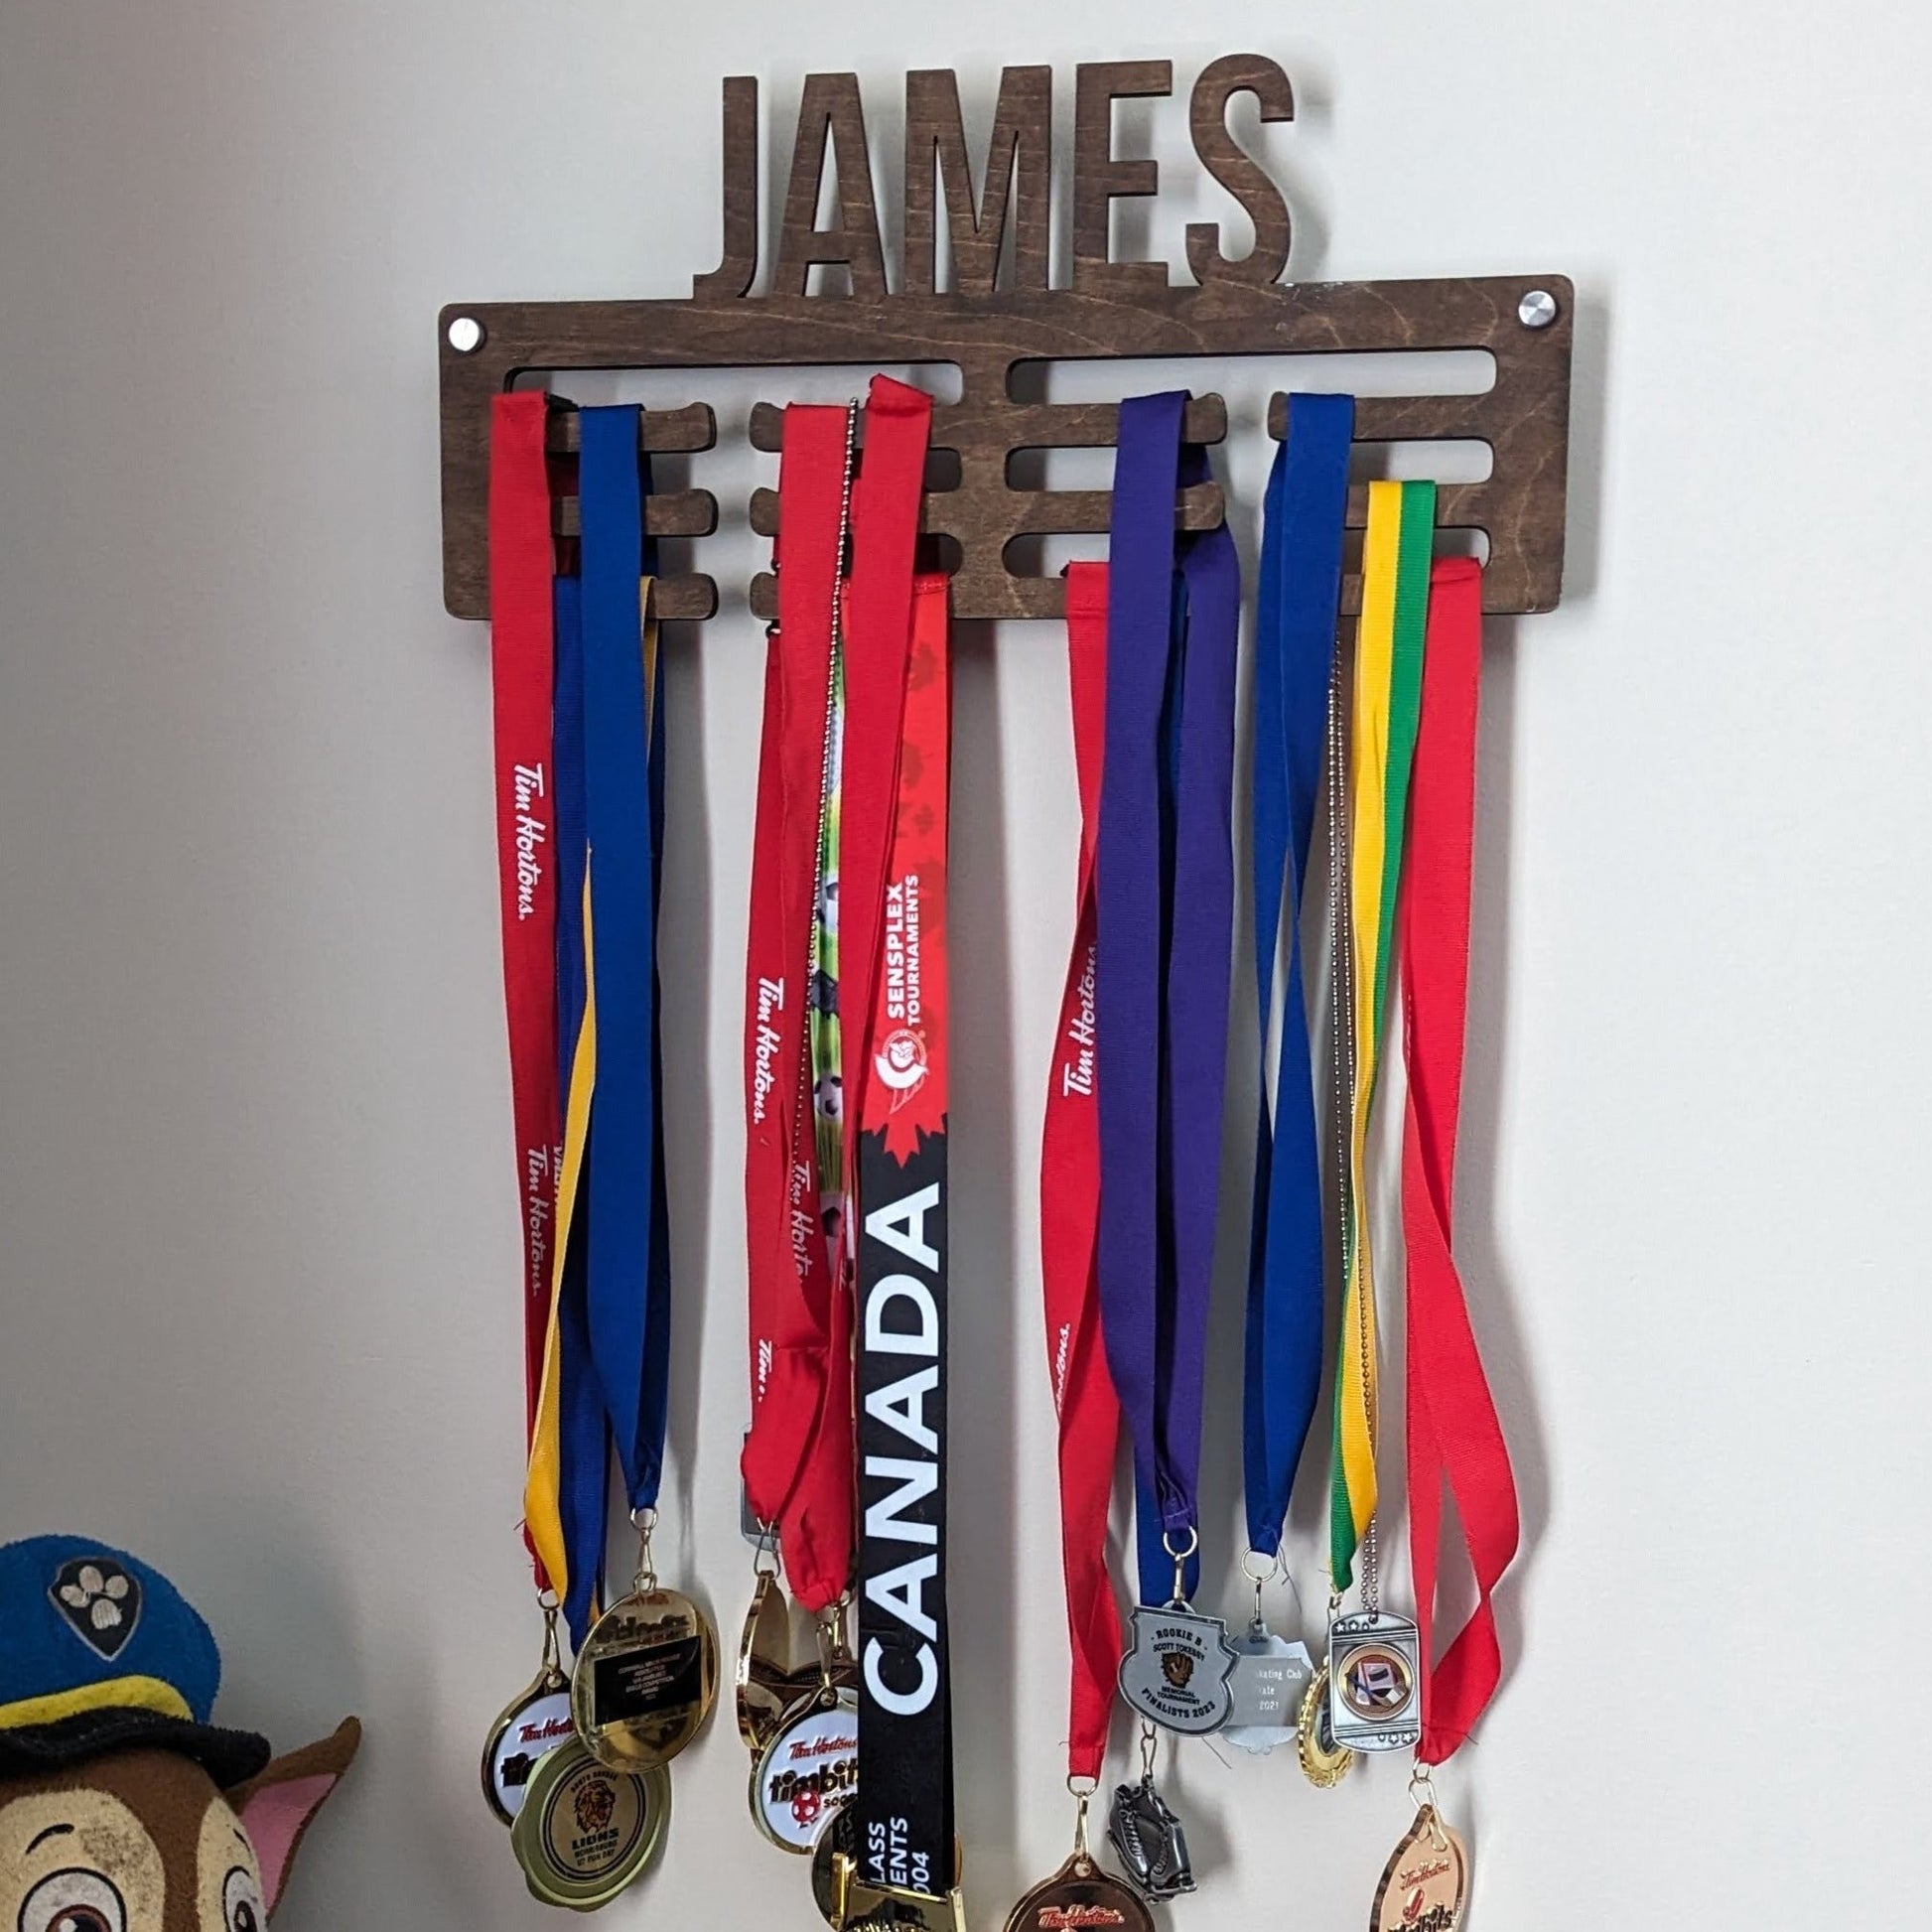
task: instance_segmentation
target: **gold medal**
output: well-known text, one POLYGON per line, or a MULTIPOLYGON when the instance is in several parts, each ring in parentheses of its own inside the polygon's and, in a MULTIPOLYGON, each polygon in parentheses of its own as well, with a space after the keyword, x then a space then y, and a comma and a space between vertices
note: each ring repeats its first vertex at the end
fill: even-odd
POLYGON ((1317 1788, 1331 1788, 1345 1776, 1355 1761, 1355 1753, 1336 1742, 1331 1728, 1327 1666, 1325 1662, 1311 1682, 1302 1702, 1297 1730, 1298 1754, 1306 1778, 1317 1788))
POLYGON ((782 1586, 773 1572, 760 1568, 742 1635, 735 1676, 737 1722, 741 1736, 756 1760, 782 1726, 814 1701, 821 1687, 822 1675, 818 1665, 794 1666, 790 1609, 782 1586))
POLYGON ((849 1801, 832 1813, 818 1838, 812 1857, 812 1884, 815 1903, 833 1932, 966 1932, 963 1893, 958 1882, 963 1876, 963 1852, 955 1839, 955 1885, 944 1897, 872 1887, 859 1880, 856 1810, 849 1801))
POLYGON ((718 1647, 715 1632, 703 1611, 681 1592, 659 1587, 650 1563, 648 1521, 641 1526, 643 1542, 632 1592, 604 1612, 578 1654, 572 1688, 572 1712, 579 1738, 602 1763, 616 1770, 646 1771, 668 1764, 695 1737, 709 1714, 717 1693, 718 1647))
POLYGON ((661 1849, 670 1811, 670 1779, 661 1768, 643 1774, 612 1770, 577 1742, 568 1742, 544 1756, 531 1777, 510 1838, 531 1893, 543 1903, 583 1911, 595 1910, 620 1893, 648 1867, 661 1849))
MULTIPOLYGON (((1461 1838, 1443 1823, 1433 1803, 1425 1801, 1420 1805, 1413 1825, 1388 1862, 1371 1909, 1370 1932, 1455 1932, 1461 1921, 1467 1893, 1469 1865, 1461 1838)), ((1420 1782, 1428 1789, 1426 1775, 1420 1782)))
POLYGON ((557 1607, 552 1599, 545 1603, 546 1628, 540 1672, 493 1721, 482 1754, 481 1772, 483 1793, 493 1814, 506 1826, 512 1824, 522 1804, 528 1781, 543 1755, 575 1735, 568 1677, 560 1667, 556 1634, 557 1607))

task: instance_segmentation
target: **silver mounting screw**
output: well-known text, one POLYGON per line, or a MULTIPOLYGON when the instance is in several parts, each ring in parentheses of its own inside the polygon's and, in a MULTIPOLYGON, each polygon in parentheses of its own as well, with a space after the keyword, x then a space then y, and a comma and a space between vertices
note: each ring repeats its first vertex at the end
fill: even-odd
POLYGON ((1542 289, 1532 289, 1521 297, 1518 307, 1519 320, 1526 328, 1541 329, 1550 326, 1557 318, 1559 311, 1557 302, 1553 295, 1542 289))
POLYGON ((461 354, 475 353, 483 344, 485 332, 481 321, 471 316, 458 316, 449 323, 446 337, 452 349, 461 354))

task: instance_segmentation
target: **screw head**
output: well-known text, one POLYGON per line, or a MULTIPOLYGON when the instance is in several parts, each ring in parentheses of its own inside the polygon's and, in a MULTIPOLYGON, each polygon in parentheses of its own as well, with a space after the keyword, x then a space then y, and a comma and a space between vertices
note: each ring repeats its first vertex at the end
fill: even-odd
POLYGON ((460 354, 472 354, 481 348, 486 336, 481 320, 471 316, 459 316, 451 320, 447 330, 447 339, 451 347, 460 354))
POLYGON ((1532 289, 1521 297, 1518 307, 1519 320, 1526 328, 1541 329, 1550 326, 1557 318, 1559 311, 1557 302, 1553 295, 1542 289, 1532 289))

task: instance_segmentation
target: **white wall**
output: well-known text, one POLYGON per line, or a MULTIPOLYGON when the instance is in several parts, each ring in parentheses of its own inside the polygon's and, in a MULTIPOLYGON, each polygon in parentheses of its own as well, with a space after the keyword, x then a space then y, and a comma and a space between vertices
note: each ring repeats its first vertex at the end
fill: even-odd
MULTIPOLYGON (((535 1657, 516 1540, 515 1240, 490 841, 485 635, 440 608, 434 316, 449 299, 679 294, 716 259, 717 79, 759 71, 782 146, 802 71, 856 64, 889 156, 903 68, 955 64, 981 113, 1003 62, 1114 57, 1273 52, 1295 75, 1303 118, 1270 138, 1295 194, 1301 276, 1568 270, 1581 288, 1569 586, 1560 614, 1495 629, 1489 654, 1463 1227, 1473 1289, 1523 1485, 1528 1548, 1506 1587, 1507 1687, 1444 1793, 1474 1839, 1481 1927, 1872 1925, 1909 1916, 1918 1878, 1921 1600, 1927 1589, 1924 1259, 1915 1238, 1931 1069, 1914 980, 1928 937, 1923 516, 1910 450, 1926 428, 1922 26, 1899 7, 1729 1, 1155 7, 1150 0, 645 8, 623 3, 11 0, 0 42, 0 1535, 80 1526, 148 1552, 206 1603, 227 1647, 227 1714, 293 1744, 358 1710, 367 1756, 309 1852, 285 1924, 505 1928, 543 1924, 474 1787, 481 1729, 535 1657)), ((957 1268, 959 1802, 977 1926, 1063 1855, 1062 1657, 1029 1167, 1067 923, 1074 809, 1055 634, 1031 625, 968 641, 959 666, 957 1268)), ((733 1514, 743 1376, 735 1064, 760 636, 742 604, 754 552, 737 512, 712 546, 728 616, 674 644, 668 968, 681 1323, 669 1563, 735 1630, 748 1581, 733 1514)), ((1286 1759, 1231 1768, 1190 1747, 1178 1780, 1203 1880, 1174 1923, 1357 1925, 1406 1810, 1397 1764, 1314 1795, 1286 1759)), ((801 1870, 753 1839, 728 1718, 681 1764, 668 1860, 611 1922, 809 1923, 801 1870)), ((1236 490, 1253 506, 1269 371, 1233 371, 1236 490)), ((1212 1506, 1233 1535, 1233 1416, 1210 1434, 1212 1506)), ((1180 165, 1154 227, 1166 251, 1206 200, 1180 165)), ((695 472, 735 507, 762 465, 725 454, 695 472)), ((717 384, 728 442, 763 381, 717 384)), ((1151 117, 1163 154, 1181 155, 1180 101, 1151 117)))

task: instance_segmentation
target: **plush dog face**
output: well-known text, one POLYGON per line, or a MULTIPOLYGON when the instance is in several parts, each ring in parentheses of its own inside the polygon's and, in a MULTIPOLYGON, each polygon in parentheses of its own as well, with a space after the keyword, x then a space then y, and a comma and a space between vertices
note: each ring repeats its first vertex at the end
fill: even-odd
POLYGON ((122 1750, 41 1777, 0 1781, 0 1932, 261 1932, 279 1899, 303 1832, 352 1757, 359 1735, 352 1720, 331 1738, 273 1762, 255 1779, 224 1797, 197 1762, 166 1750, 122 1750))

